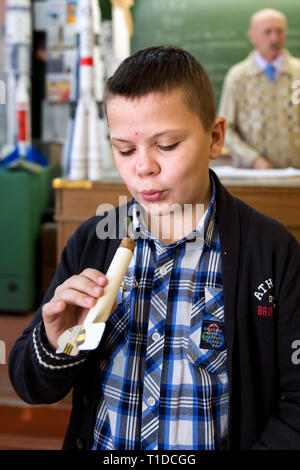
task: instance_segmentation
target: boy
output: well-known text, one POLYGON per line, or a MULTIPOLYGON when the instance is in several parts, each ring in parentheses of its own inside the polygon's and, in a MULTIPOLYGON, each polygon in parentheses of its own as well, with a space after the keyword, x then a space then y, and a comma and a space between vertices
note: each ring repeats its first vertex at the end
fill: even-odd
MULTIPOLYGON (((209 167, 209 160, 219 157, 224 142, 225 120, 216 117, 212 86, 206 72, 190 53, 175 47, 153 47, 138 52, 124 61, 106 85, 105 102, 116 166, 135 200, 128 205, 136 247, 129 271, 139 286, 118 293, 117 302, 106 324, 104 335, 98 349, 72 357, 56 354, 57 337, 69 327, 82 323, 89 309, 102 294, 106 282, 105 273, 121 239, 97 237, 97 228, 105 216, 89 219, 72 236, 63 252, 55 277, 35 318, 14 346, 10 358, 10 376, 17 392, 28 403, 50 403, 60 400, 73 388, 73 410, 63 448, 111 449, 297 449, 300 444, 300 387, 299 364, 300 318, 299 244, 279 223, 257 212, 229 194, 209 167), (191 224, 180 223, 186 210, 191 224), (206 212, 199 216, 198 205, 206 212)), ((122 210, 117 207, 111 219, 118 225, 122 210)))

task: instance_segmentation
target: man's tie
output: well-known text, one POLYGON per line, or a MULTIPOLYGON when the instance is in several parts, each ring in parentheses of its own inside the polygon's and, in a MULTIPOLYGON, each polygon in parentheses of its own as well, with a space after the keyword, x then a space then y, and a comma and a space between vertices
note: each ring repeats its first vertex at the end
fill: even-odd
POLYGON ((268 79, 272 82, 276 81, 275 80, 275 68, 272 64, 268 64, 266 68, 265 69, 265 73, 268 79))

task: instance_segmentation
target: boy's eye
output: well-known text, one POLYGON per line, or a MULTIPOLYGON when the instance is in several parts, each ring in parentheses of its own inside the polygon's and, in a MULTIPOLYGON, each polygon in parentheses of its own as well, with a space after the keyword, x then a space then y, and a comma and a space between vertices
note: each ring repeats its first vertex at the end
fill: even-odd
POLYGON ((165 146, 160 145, 159 148, 164 151, 170 151, 174 149, 178 146, 179 142, 177 142, 171 145, 165 146))
MULTIPOLYGON (((166 146, 160 145, 158 145, 159 149, 163 151, 170 151, 174 149, 178 146, 179 142, 177 142, 171 145, 166 146)), ((119 150, 120 155, 125 156, 130 156, 135 150, 135 148, 128 150, 119 150)))
POLYGON ((119 150, 119 153, 123 156, 127 156, 131 155, 134 151, 136 149, 131 149, 127 151, 123 151, 119 150))

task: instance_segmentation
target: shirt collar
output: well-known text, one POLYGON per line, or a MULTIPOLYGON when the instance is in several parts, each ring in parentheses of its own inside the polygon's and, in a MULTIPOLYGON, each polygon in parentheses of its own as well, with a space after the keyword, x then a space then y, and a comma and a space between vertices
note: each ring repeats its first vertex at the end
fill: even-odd
POLYGON ((155 244, 160 246, 160 248, 168 249, 173 248, 185 242, 186 242, 186 249, 197 249, 205 243, 209 248, 213 240, 214 229, 216 216, 216 188, 214 180, 210 176, 212 195, 209 206, 191 233, 182 239, 175 242, 169 246, 165 246, 150 233, 147 229, 147 225, 145 222, 144 217, 145 213, 142 207, 135 199, 133 200, 132 223, 132 232, 131 236, 136 239, 140 238, 145 238, 153 240, 155 244))
MULTIPOLYGON (((259 74, 263 73, 263 72, 254 59, 254 54, 258 51, 251 51, 248 56, 245 62, 247 66, 246 69, 245 73, 250 76, 259 74)), ((292 75, 293 73, 293 67, 290 53, 287 49, 283 49, 282 54, 284 58, 282 66, 282 73, 289 74, 287 75, 292 75)))
POLYGON ((284 66, 285 58, 284 54, 282 53, 271 62, 270 63, 257 51, 256 50, 253 54, 253 59, 261 71, 265 71, 266 67, 271 64, 272 65, 273 65, 275 69, 275 73, 277 76, 281 74, 283 70, 284 66))

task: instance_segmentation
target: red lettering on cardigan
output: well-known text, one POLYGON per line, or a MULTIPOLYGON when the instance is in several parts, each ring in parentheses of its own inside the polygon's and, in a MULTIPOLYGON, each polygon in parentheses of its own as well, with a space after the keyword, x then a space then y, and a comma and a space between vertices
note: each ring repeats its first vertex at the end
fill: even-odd
POLYGON ((264 317, 272 317, 273 315, 273 306, 263 306, 259 305, 258 308, 257 312, 257 316, 264 317))

